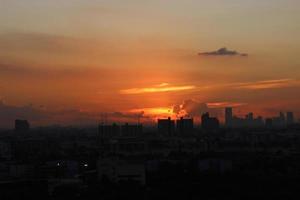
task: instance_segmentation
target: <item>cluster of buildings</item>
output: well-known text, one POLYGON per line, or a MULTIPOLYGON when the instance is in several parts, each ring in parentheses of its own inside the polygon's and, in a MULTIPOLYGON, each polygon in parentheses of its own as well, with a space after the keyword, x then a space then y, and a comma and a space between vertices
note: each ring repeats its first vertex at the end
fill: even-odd
MULTIPOLYGON (((227 128, 283 128, 290 127, 295 125, 295 121, 293 112, 288 112, 286 113, 280 112, 278 116, 273 117, 264 119, 262 116, 254 117, 254 114, 251 112, 247 114, 244 118, 240 117, 234 115, 232 107, 225 107, 225 120, 224 127, 227 128)), ((182 117, 176 120, 169 118, 164 119, 158 119, 157 124, 157 133, 162 136, 189 136, 195 133, 194 118, 184 118, 182 117)), ((130 124, 126 123, 122 125, 119 125, 114 123, 109 125, 105 124, 100 124, 98 127, 98 133, 100 138, 123 137, 135 137, 143 135, 143 125, 139 123, 137 124, 130 124)), ((215 117, 211 117, 208 112, 201 115, 201 129, 211 131, 217 130, 221 127, 219 119, 215 117)), ((15 131, 23 133, 28 132, 30 128, 30 123, 26 120, 20 120, 18 118, 15 122, 15 131)))
POLYGON ((193 133, 194 127, 194 122, 192 118, 189 118, 185 119, 182 117, 179 119, 175 121, 176 120, 172 120, 170 117, 166 119, 158 119, 157 128, 158 126, 158 133, 161 135, 169 136, 173 136, 177 134, 184 135, 188 134, 193 133))
POLYGON ((121 126, 114 123, 115 124, 109 125, 100 124, 98 127, 98 131, 101 138, 116 137, 135 137, 141 135, 143 132, 143 128, 142 124, 138 124, 134 125, 126 123, 127 124, 121 125, 121 126))
MULTIPOLYGON (((286 127, 295 123, 293 113, 281 113, 276 117, 265 119, 261 117, 254 117, 252 113, 247 114, 244 119, 234 116, 232 108, 225 108, 225 127, 230 127, 222 129, 218 119, 205 112, 201 117, 201 129, 196 128, 193 118, 180 118, 176 120, 170 118, 158 119, 156 131, 138 124, 101 124, 97 127, 87 128, 58 127, 36 128, 31 129, 28 120, 15 120, 15 134, 11 131, 0 133, 0 199, 4 199, 2 195, 11 196, 16 195, 26 189, 26 194, 33 194, 41 199, 60 197, 69 191, 68 195, 81 195, 83 200, 86 190, 95 188, 96 192, 102 191, 94 185, 110 185, 115 189, 111 194, 120 192, 115 188, 121 188, 133 183, 137 183, 153 190, 168 187, 173 190, 172 182, 184 187, 188 183, 198 184, 196 188, 204 188, 214 175, 225 176, 222 188, 228 185, 228 174, 236 173, 241 178, 257 174, 257 178, 263 176, 268 179, 268 173, 289 177, 300 177, 299 169, 300 163, 300 139, 299 128, 283 129, 279 128, 269 129, 264 127, 286 127), (252 129, 247 127, 260 127, 264 128, 252 129), (41 193, 30 192, 37 190, 41 193)), ((211 181, 214 186, 218 181, 211 181)), ((234 181, 238 185, 240 181, 234 181)))
POLYGON ((285 114, 282 112, 279 113, 279 116, 263 119, 263 117, 259 116, 255 118, 253 113, 251 112, 246 115, 245 118, 241 118, 233 115, 233 108, 229 107, 228 107, 226 108, 225 109, 225 126, 229 128, 264 128, 262 127, 271 128, 283 128, 291 126, 295 124, 294 116, 293 112, 288 112, 285 114))

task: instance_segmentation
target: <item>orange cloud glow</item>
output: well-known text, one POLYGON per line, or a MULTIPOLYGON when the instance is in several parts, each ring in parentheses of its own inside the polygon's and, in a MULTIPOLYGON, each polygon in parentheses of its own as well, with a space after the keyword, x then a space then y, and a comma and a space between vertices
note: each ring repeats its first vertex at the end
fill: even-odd
POLYGON ((154 108, 148 108, 136 109, 132 109, 131 112, 137 113, 144 112, 144 114, 149 115, 168 115, 173 113, 172 108, 168 107, 156 107, 154 108))
POLYGON ((162 84, 152 87, 138 88, 134 88, 122 90, 119 92, 122 94, 137 94, 150 93, 167 92, 181 91, 195 89, 196 87, 192 85, 178 86, 169 86, 169 84, 167 83, 162 83, 162 84))
POLYGON ((230 102, 229 102, 214 102, 210 103, 206 103, 209 108, 217 108, 232 107, 237 107, 245 105, 247 105, 247 103, 230 102))
POLYGON ((236 85, 235 88, 242 89, 249 89, 254 90, 267 89, 284 88, 288 87, 299 86, 300 84, 300 82, 296 80, 292 79, 279 79, 275 80, 270 80, 260 81, 249 83, 241 83, 236 85))

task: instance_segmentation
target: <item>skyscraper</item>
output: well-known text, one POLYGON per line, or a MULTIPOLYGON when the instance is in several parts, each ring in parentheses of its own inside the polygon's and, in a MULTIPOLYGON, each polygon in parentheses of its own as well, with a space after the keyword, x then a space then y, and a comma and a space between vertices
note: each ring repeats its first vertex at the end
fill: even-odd
POLYGON ((215 130, 219 128, 219 121, 218 119, 214 117, 210 117, 209 113, 206 113, 201 116, 201 123, 202 129, 207 130, 215 130))
POLYGON ((158 119, 158 130, 159 134, 170 136, 172 136, 174 134, 175 130, 175 122, 173 119, 172 121, 170 117, 167 119, 158 119))
POLYGON ((233 114, 232 107, 226 107, 225 110, 225 124, 227 127, 231 127, 232 126, 232 122, 233 114))
POLYGON ((287 125, 291 125, 294 124, 294 116, 293 112, 287 112, 286 118, 288 119, 286 119, 287 125))
POLYGON ((176 120, 176 124, 177 130, 180 135, 185 135, 189 134, 189 135, 193 133, 194 126, 192 117, 191 119, 185 119, 182 117, 178 120, 176 120))

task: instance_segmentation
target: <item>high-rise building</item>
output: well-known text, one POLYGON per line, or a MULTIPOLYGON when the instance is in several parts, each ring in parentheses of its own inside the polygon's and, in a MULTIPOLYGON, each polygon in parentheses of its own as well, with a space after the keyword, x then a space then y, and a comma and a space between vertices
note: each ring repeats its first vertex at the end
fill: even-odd
POLYGON ((29 131, 30 127, 30 125, 28 121, 27 120, 23 120, 17 119, 15 121, 15 131, 20 132, 24 132, 29 131))
POLYGON ((170 117, 167 119, 158 119, 158 133, 164 135, 170 136, 174 135, 175 131, 175 122, 173 119, 172 121, 170 117))
POLYGON ((294 116, 293 112, 287 112, 286 119, 287 125, 291 125, 294 124, 294 116))
POLYGON ((227 127, 231 127, 232 125, 233 114, 232 107, 226 107, 225 110, 225 124, 227 127))
POLYGON ((193 132, 194 126, 193 122, 193 118, 188 119, 184 119, 182 116, 180 119, 176 121, 177 132, 181 135, 183 135, 192 134, 193 132))
POLYGON ((253 121, 254 117, 253 118, 253 113, 251 112, 246 115, 246 120, 253 121))
POLYGON ((207 130, 214 130, 219 128, 219 120, 217 118, 211 117, 210 118, 209 113, 206 113, 202 115, 201 118, 201 123, 202 129, 207 130))
POLYGON ((272 123, 273 128, 284 128, 282 127, 286 126, 286 120, 285 116, 283 112, 281 112, 280 111, 279 116, 275 117, 272 118, 273 125, 272 123))
POLYGON ((273 126, 273 119, 271 118, 266 118, 265 123, 266 128, 272 128, 273 126))

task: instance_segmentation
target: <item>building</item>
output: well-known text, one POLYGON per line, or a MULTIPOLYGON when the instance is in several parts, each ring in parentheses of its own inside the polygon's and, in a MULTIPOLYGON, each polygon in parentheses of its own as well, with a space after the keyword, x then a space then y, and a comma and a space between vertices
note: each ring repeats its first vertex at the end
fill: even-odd
POLYGON ((191 135, 193 133, 194 127, 193 118, 188 119, 184 119, 182 116, 180 119, 176 121, 176 125, 177 131, 180 135, 191 135))
POLYGON ((27 120, 23 120, 17 119, 15 121, 15 131, 20 132, 26 132, 30 130, 30 125, 28 121, 27 120))
POLYGON ((246 115, 246 120, 251 121, 253 121, 254 117, 253 118, 253 113, 251 112, 246 115))
POLYGON ((210 113, 207 113, 203 114, 201 118, 202 124, 202 129, 207 130, 214 130, 219 128, 219 121, 218 119, 214 117, 210 117, 209 114, 210 113))
POLYGON ((225 124, 227 127, 231 127, 232 125, 233 114, 232 107, 226 107, 225 110, 225 124))
POLYGON ((158 133, 162 135, 171 136, 173 136, 175 132, 175 122, 173 119, 172 121, 170 117, 167 119, 158 119, 158 133))
POLYGON ((273 126, 273 119, 271 118, 266 118, 265 123, 266 128, 272 128, 273 126))
POLYGON ((287 126, 288 125, 293 125, 294 123, 294 116, 293 112, 287 112, 286 119, 287 126))
POLYGON ((260 128, 264 126, 264 122, 262 117, 260 116, 259 116, 256 118, 255 118, 253 113, 251 112, 249 113, 243 118, 233 115, 233 111, 231 107, 227 107, 226 109, 225 107, 225 125, 226 127, 237 128, 260 128))
POLYGON ((285 116, 283 112, 280 112, 279 115, 280 116, 274 117, 273 116, 272 123, 273 121, 272 126, 274 128, 282 128, 286 126, 286 121, 285 116))

